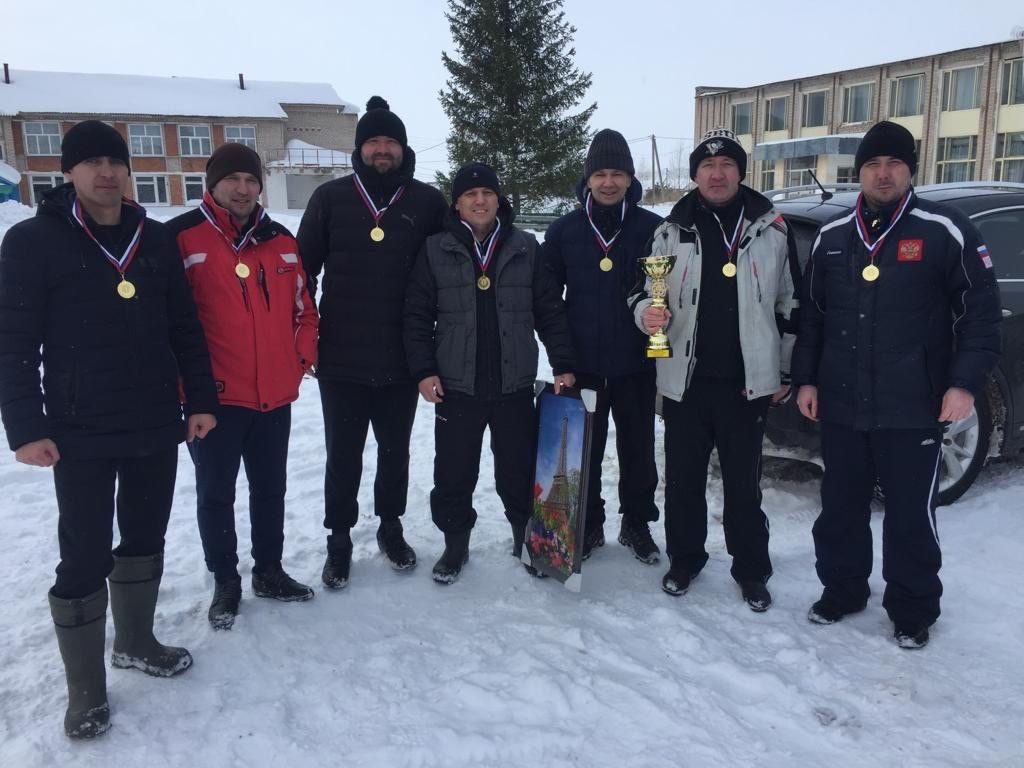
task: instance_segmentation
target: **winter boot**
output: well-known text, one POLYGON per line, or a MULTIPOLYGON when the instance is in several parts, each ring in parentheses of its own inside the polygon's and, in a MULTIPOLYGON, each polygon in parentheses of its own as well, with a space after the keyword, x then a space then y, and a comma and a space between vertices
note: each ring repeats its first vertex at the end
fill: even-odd
POLYGON ((404 539, 402 522, 399 518, 393 519, 381 519, 376 538, 380 550, 390 562, 393 569, 398 570, 410 570, 415 567, 417 562, 415 552, 404 539))
POLYGON ((596 548, 603 547, 605 543, 605 537, 603 532, 603 528, 598 527, 585 532, 581 560, 585 561, 590 558, 596 548))
POLYGON ((458 580, 462 568, 468 560, 468 550, 470 538, 470 530, 460 533, 445 533, 445 550, 440 558, 433 567, 432 576, 435 582, 442 584, 451 584, 458 580))
POLYGON ((662 577, 662 587, 663 591, 672 596, 676 597, 684 595, 687 591, 693 579, 696 578, 696 574, 692 574, 688 571, 671 563, 670 557, 670 567, 668 572, 662 577))
POLYGON ((353 545, 349 535, 334 534, 327 537, 327 557, 322 572, 322 582, 327 588, 336 590, 345 587, 348 583, 353 550, 353 545))
POLYGON ((759 580, 752 580, 748 581, 743 581, 739 583, 744 601, 747 603, 751 610, 758 613, 767 611, 772 602, 772 598, 764 582, 759 580))
POLYGON ((184 648, 161 645, 155 638, 153 632, 154 615, 163 568, 163 553, 153 555, 134 557, 114 557, 114 568, 109 577, 110 603, 115 629, 111 664, 119 668, 136 668, 152 676, 169 677, 187 670, 193 663, 192 655, 184 648))
POLYGON ((859 612, 865 609, 866 602, 850 605, 846 605, 838 600, 825 589, 820 599, 813 604, 808 613, 808 620, 814 623, 825 625, 829 625, 837 622, 847 615, 859 612))
POLYGON ((213 597, 208 613, 208 620, 214 629, 223 630, 231 629, 238 614, 242 591, 241 586, 241 579, 237 572, 223 578, 216 577, 213 597))
POLYGON ((660 550, 654 542, 650 532, 648 522, 634 520, 623 514, 618 542, 630 548, 637 559, 647 564, 653 564, 659 561, 660 550))
POLYGON ((894 628, 894 638, 897 644, 901 648, 911 650, 924 648, 927 644, 929 640, 929 628, 925 626, 897 623, 894 628))
POLYGON ((286 602, 311 600, 314 596, 314 591, 309 586, 299 583, 287 574, 283 569, 279 560, 265 565, 258 565, 253 568, 252 575, 252 586, 254 594, 259 597, 270 598, 286 602))
POLYGON ((110 728, 108 703, 106 694, 104 653, 106 614, 108 599, 106 586, 82 599, 61 599, 49 593, 49 602, 60 653, 64 663, 68 692, 68 707, 65 714, 64 727, 67 736, 74 739, 86 739, 101 735, 110 728))

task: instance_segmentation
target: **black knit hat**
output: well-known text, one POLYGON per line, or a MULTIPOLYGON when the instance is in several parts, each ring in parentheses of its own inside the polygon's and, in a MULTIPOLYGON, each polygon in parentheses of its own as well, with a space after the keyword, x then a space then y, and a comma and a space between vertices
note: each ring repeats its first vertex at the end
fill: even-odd
POLYGON ((862 139, 855 156, 855 171, 858 175, 864 163, 874 157, 883 156, 891 156, 903 161, 909 168, 911 175, 915 175, 917 168, 917 160, 915 142, 913 136, 908 129, 896 123, 888 121, 882 121, 871 127, 862 139))
POLYGON ((357 123, 355 138, 355 150, 359 150, 364 142, 371 138, 378 136, 387 136, 397 141, 404 149, 408 146, 406 130, 402 120, 390 110, 388 102, 379 96, 371 96, 366 105, 366 111, 357 123))
POLYGON ((740 179, 746 178, 747 154, 741 144, 737 141, 734 133, 726 128, 716 128, 705 133, 701 140, 690 155, 690 178, 695 179, 698 166, 704 159, 718 155, 723 155, 732 159, 737 163, 740 179))
POLYGON ((263 174, 261 162, 258 154, 248 146, 238 143, 233 142, 223 144, 213 152, 206 164, 206 181, 207 189, 212 190, 218 182, 230 174, 238 172, 248 173, 259 179, 261 192, 263 188, 263 174))
POLYGON ((125 140, 113 127, 103 122, 95 120, 86 120, 75 125, 66 133, 61 143, 61 170, 66 173, 82 161, 97 157, 108 157, 121 160, 130 169, 129 151, 125 140))
POLYGON ((631 175, 635 175, 633 160, 627 143, 621 133, 611 129, 602 129, 596 133, 589 148, 584 167, 584 175, 587 179, 598 170, 610 169, 623 171, 631 175))
POLYGON ((452 203, 454 204, 462 194, 469 190, 480 187, 491 189, 500 197, 501 193, 500 184, 497 174, 490 166, 479 162, 470 162, 461 167, 456 173, 452 182, 452 203))

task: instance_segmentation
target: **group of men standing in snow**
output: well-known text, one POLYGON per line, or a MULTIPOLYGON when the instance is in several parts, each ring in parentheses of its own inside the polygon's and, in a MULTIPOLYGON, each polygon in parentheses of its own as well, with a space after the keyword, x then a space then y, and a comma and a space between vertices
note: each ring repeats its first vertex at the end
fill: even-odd
POLYGON ((748 155, 728 129, 708 131, 689 156, 694 187, 664 220, 638 206, 642 193, 626 139, 607 128, 594 135, 576 192, 580 206, 551 225, 542 244, 515 226, 495 169, 471 162, 453 176, 452 202, 414 177, 415 159, 403 122, 375 96, 357 126, 352 175, 324 184, 312 196, 295 239, 260 207, 264 173, 258 154, 242 144, 223 144, 209 158, 202 205, 163 226, 128 199, 129 150, 117 130, 96 120, 77 124, 64 135, 61 161, 68 183, 42 196, 37 216, 10 229, 0 249, 0 410, 17 461, 54 468, 61 563, 48 597, 69 687, 66 734, 87 739, 110 728, 103 655, 108 598, 115 625, 112 664, 170 677, 192 665, 188 650, 159 644, 152 632, 180 441, 186 440, 195 466, 198 525, 207 566, 215 580, 208 621, 218 630, 232 627, 242 598, 234 520, 235 483, 243 461, 249 485, 254 595, 293 602, 314 597, 282 568, 285 476, 292 404, 305 373, 318 377, 326 440, 324 586, 337 590, 349 582, 365 441, 371 426, 378 446, 374 499, 378 547, 396 570, 413 569, 417 555, 404 536, 410 438, 418 395, 435 405, 435 461, 430 513, 446 544, 431 574, 438 583, 454 583, 468 559, 483 433, 490 428, 497 491, 512 529, 512 553, 519 557, 530 512, 535 424, 532 396, 539 334, 552 364, 556 388, 587 387, 598 394, 582 557, 605 544, 601 470, 610 416, 616 423, 620 540, 643 563, 659 562, 649 524, 657 520, 654 431, 656 393, 662 394, 665 440, 666 594, 682 596, 707 562, 706 470, 716 448, 723 475, 725 537, 740 595, 756 613, 771 606, 768 519, 761 507, 760 463, 766 413, 795 387, 801 412, 821 422, 826 473, 814 539, 823 592, 808 619, 829 624, 866 606, 872 556, 868 509, 876 476, 885 485, 884 602, 901 647, 922 647, 939 612, 939 552, 933 500, 942 422, 965 417, 999 355, 999 296, 989 256, 972 225, 948 208, 919 201, 913 191, 915 144, 906 129, 885 121, 870 129, 855 157, 863 191, 853 212, 821 228, 801 278, 792 233, 767 198, 743 184, 748 155), (665 307, 653 304, 637 260, 650 255, 673 257, 665 307), (646 336, 666 330, 675 355, 654 362, 645 356, 646 336), (121 539, 112 549, 115 512, 121 539))

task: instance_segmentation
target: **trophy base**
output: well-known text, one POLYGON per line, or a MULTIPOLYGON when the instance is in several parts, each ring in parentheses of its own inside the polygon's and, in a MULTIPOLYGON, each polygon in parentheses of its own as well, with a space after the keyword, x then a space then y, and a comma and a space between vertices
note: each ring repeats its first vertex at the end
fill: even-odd
POLYGON ((654 349, 648 348, 646 351, 646 357, 650 359, 657 359, 672 358, 672 352, 671 348, 661 349, 654 349))

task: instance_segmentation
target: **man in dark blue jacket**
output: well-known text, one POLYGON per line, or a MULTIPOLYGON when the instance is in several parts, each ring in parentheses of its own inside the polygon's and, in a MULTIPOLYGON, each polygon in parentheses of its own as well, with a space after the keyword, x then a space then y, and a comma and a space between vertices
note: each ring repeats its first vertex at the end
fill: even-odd
POLYGON ((813 528, 818 575, 825 589, 807 616, 813 623, 830 624, 866 607, 872 561, 870 503, 876 478, 885 492, 883 547, 884 606, 895 626, 894 637, 902 648, 922 648, 939 613, 941 556, 934 512, 943 423, 969 417, 976 394, 982 391, 1000 353, 1001 310, 992 261, 974 226, 954 209, 917 199, 910 182, 918 163, 912 134, 903 127, 885 120, 867 132, 854 159, 862 190, 854 210, 823 226, 816 237, 803 280, 801 322, 791 370, 800 410, 806 417, 821 421, 821 441, 825 472, 822 484, 822 511, 813 528))
POLYGON ((554 222, 546 233, 543 248, 546 264, 564 288, 569 320, 578 361, 577 386, 596 390, 598 395, 595 415, 584 540, 583 559, 604 543, 605 510, 601 492, 602 465, 607 438, 609 413, 615 421, 621 522, 619 542, 631 548, 637 558, 650 565, 658 561, 660 552, 653 540, 648 525, 660 517, 654 499, 658 479, 654 455, 655 371, 653 361, 646 358, 646 337, 636 326, 626 298, 639 279, 637 260, 647 254, 646 247, 661 218, 638 206, 643 189, 634 175, 634 166, 628 144, 620 133, 606 128, 595 134, 576 193, 582 206, 554 222))

